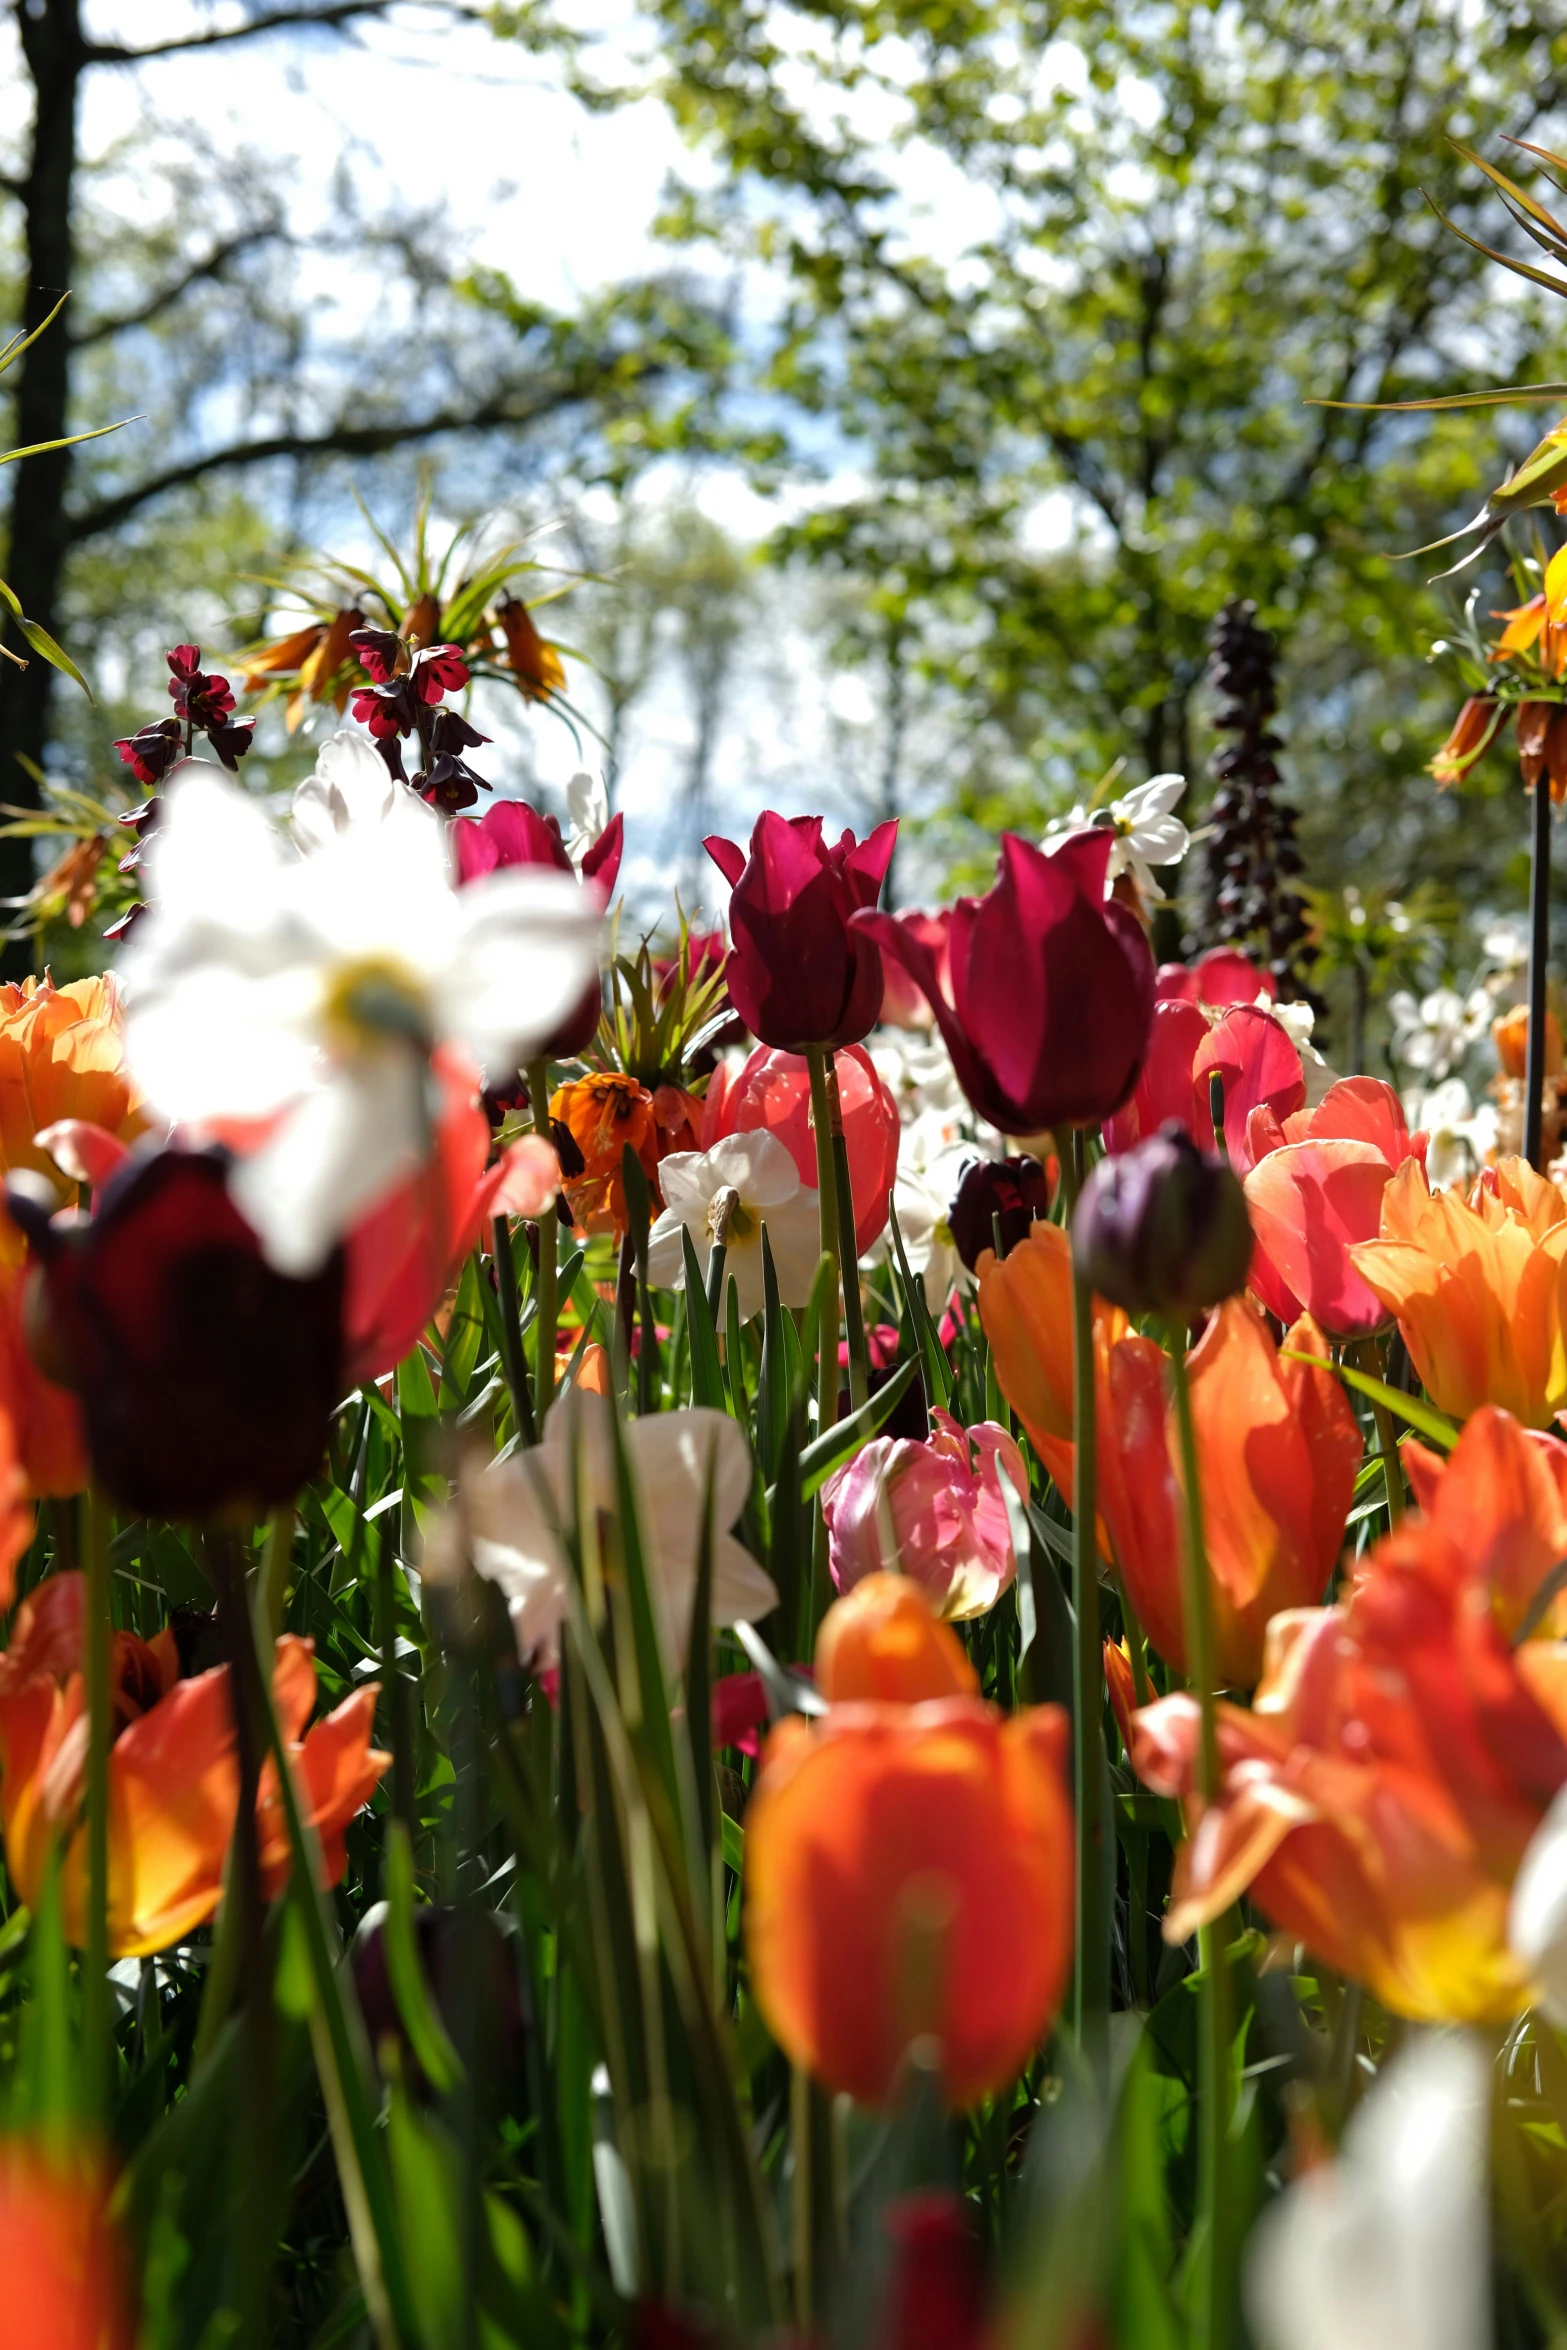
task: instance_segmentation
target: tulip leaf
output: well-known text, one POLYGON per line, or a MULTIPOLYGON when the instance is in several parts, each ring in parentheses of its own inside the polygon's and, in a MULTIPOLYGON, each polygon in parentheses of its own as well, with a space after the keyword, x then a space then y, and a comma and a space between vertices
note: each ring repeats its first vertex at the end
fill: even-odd
POLYGON ((892 1371, 885 1384, 872 1394, 863 1406, 837 1422, 806 1446, 800 1457, 801 1492, 804 1498, 812 1497, 832 1470, 881 1429, 913 1382, 920 1366, 912 1357, 892 1371))
POLYGON ((923 1281, 912 1275, 894 1201, 889 1197, 889 1226, 904 1296, 905 1312, 916 1334, 924 1366, 926 1404, 935 1403, 951 1410, 957 1380, 948 1362, 925 1296, 923 1281))
POLYGON ((407 1823, 394 1817, 388 1824, 386 1859, 387 1910, 383 1929, 389 1982, 412 2054, 434 2090, 445 2095, 455 2090, 464 2077, 463 2067, 427 1988, 419 1956, 414 1923, 414 1871, 407 1823))
POLYGON ((704 1485, 700 1540, 691 1615, 685 1679, 686 1714, 695 1784, 702 1868, 709 1869, 713 1846, 716 1787, 712 1749, 712 1604, 715 1537, 714 1514, 715 1503, 714 1476, 716 1445, 710 1455, 704 1485))
POLYGON ((727 1409, 727 1399, 721 1370, 714 1320, 689 1227, 682 1227, 687 1326, 689 1335, 692 1373, 692 1400, 695 1405, 727 1409))
POLYGON ((795 1385, 785 1356, 784 1319, 774 1262, 765 1220, 760 1228, 764 1299, 762 1352, 757 1394, 756 1428, 764 1478, 770 1483, 778 1477, 795 1385))
MULTIPOLYGON (((1341 1363, 1335 1367, 1340 1378, 1357 1392, 1394 1413, 1444 1451, 1452 1451, 1462 1432, 1456 1424, 1429 1404, 1351 1366, 1341 1363)), ((1321 1356, 1298 1350, 1280 1349, 1280 1359, 1298 1361, 1321 1368, 1321 1356)))

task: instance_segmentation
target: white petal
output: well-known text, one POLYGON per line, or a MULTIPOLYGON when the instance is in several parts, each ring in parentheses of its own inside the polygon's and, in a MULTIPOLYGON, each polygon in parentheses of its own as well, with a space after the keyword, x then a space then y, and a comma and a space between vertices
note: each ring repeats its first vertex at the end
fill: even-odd
MULTIPOLYGON (((648 1251, 648 1279, 651 1287, 675 1290, 683 1289, 685 1280, 683 1234, 687 1228, 687 1219, 671 1207, 665 1209, 650 1228, 648 1251)), ((661 1178, 669 1163, 667 1159, 660 1168, 661 1178)), ((697 1239, 697 1227, 693 1224, 693 1240, 697 1239)))
POLYGON ((596 901, 572 876, 552 870, 511 868, 486 875, 457 894, 458 915, 448 960, 437 980, 438 1019, 443 1033, 463 1043, 483 1066, 509 1069, 532 1057, 579 1002, 597 974, 602 919, 596 901))
POLYGON ((808 1303, 820 1256, 820 1227, 815 1192, 801 1190, 795 1199, 765 1213, 764 1220, 777 1276, 781 1303, 787 1307, 805 1307, 808 1303))
POLYGON ((158 960, 167 943, 168 926, 193 925, 199 936, 265 931, 275 919, 284 864, 281 840, 260 803, 209 763, 192 760, 175 765, 164 784, 159 820, 149 839, 141 873, 149 910, 130 935, 121 965, 128 992, 141 965, 158 960))
POLYGON ((342 728, 321 748, 314 772, 296 789, 289 824, 297 842, 308 854, 325 846, 340 833, 385 820, 396 794, 413 799, 406 787, 397 783, 367 736, 355 729, 342 728))
POLYGON ((1567 1798, 1559 1793, 1529 1845, 1514 1885, 1509 1912, 1509 1944, 1516 1957, 1527 1967, 1539 1989, 1539 2004, 1558 2029, 1567 2015, 1567 1798))
POLYGON ((580 854, 602 835, 610 820, 608 791, 602 774, 582 769, 571 775, 566 788, 567 814, 571 837, 568 846, 574 862, 580 863, 580 854))
POLYGON ((1152 864, 1164 866, 1176 864, 1184 858, 1190 845, 1190 834, 1184 823, 1171 815, 1140 823, 1135 829, 1131 842, 1134 853, 1152 864))
POLYGON ((727 1412, 705 1407, 688 1407, 629 1422, 625 1433, 641 1500, 647 1510, 661 1554, 673 1557, 687 1551, 694 1559, 700 1538, 701 1509, 708 1479, 713 1478, 714 1530, 727 1529, 739 1517, 752 1483, 751 1454, 743 1432, 727 1412))
POLYGON ((321 988, 309 967, 253 978, 223 960, 201 959, 182 972, 144 969, 127 1001, 125 1027, 127 1061, 145 1098, 162 1117, 178 1122, 268 1118, 315 1084, 323 1062, 314 1042, 321 988))
POLYGON ((659 1164, 659 1182, 668 1209, 692 1207, 702 1216, 722 1180, 713 1172, 711 1154, 696 1152, 669 1153, 659 1164))
POLYGON ((415 1055, 394 1046, 357 1059, 304 1097, 257 1150, 236 1161, 229 1178, 230 1194, 258 1235, 268 1262, 281 1272, 302 1276, 318 1270, 335 1244, 393 1185, 415 1171, 430 1151, 432 1134, 424 1106, 425 1067, 415 1055))
POLYGON ((1186 791, 1186 778, 1180 774, 1166 772, 1155 776, 1125 794, 1115 805, 1116 815, 1139 830, 1151 819, 1167 816, 1178 804, 1186 791))
POLYGON ((720 1140, 705 1156, 714 1178, 713 1189, 730 1184, 747 1205, 770 1213, 799 1195, 802 1186, 798 1168, 786 1146, 766 1130, 733 1134, 720 1140))

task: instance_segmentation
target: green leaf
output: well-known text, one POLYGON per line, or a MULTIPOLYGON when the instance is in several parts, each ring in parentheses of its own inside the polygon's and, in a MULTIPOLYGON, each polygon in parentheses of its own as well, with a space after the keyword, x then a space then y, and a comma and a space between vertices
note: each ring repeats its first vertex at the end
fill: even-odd
POLYGON ((809 1499, 833 1470, 879 1430, 907 1391, 918 1372, 918 1364, 912 1359, 897 1367, 885 1383, 858 1410, 839 1421, 805 1447, 800 1460, 802 1492, 809 1499))
POLYGON ((727 1398, 720 1365, 716 1334, 699 1263, 688 1226, 682 1227, 686 1312, 692 1363, 692 1401, 699 1406, 727 1409, 727 1398))
POLYGON ((386 1852, 387 1910, 384 1929, 388 1977, 412 2053, 433 2088, 442 2095, 455 2090, 464 2077, 462 2064, 429 1994, 419 1956, 414 1924, 414 1877, 411 1845, 406 1822, 394 1818, 388 1824, 386 1852))
MULTIPOLYGON (((1340 1363, 1334 1367, 1338 1376, 1350 1387, 1394 1413, 1444 1451, 1452 1451, 1462 1432, 1460 1427, 1429 1404, 1347 1364, 1340 1363)), ((1320 1369, 1324 1367, 1320 1356, 1299 1350, 1280 1349, 1280 1359, 1299 1361, 1320 1369)))

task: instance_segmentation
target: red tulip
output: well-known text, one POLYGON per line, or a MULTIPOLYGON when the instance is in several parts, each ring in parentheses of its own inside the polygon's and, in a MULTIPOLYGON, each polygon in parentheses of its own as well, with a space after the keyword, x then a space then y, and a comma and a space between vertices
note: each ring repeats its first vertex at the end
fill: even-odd
POLYGON ((728 993, 736 1011, 761 1042, 796 1052, 810 1045, 842 1046, 861 1041, 880 1016, 883 990, 882 963, 874 937, 851 927, 851 916, 874 907, 895 845, 896 822, 881 824, 861 843, 847 830, 835 847, 825 845, 820 817, 783 818, 768 810, 757 819, 748 854, 720 835, 708 838, 704 846, 731 885, 729 920, 733 943, 727 965, 728 993))
MULTIPOLYGON (((787 1148, 806 1187, 815 1190, 818 1173, 810 1114, 809 1071, 804 1057, 760 1046, 732 1078, 722 1066, 715 1073, 707 1094, 701 1148, 707 1151, 729 1134, 766 1130, 787 1148)), ((857 1250, 862 1255, 886 1228, 901 1131, 896 1102, 862 1046, 850 1046, 834 1056, 854 1200, 857 1250)))
POLYGON ((1072 835, 1050 856, 1012 834, 1004 835, 997 881, 984 898, 959 900, 949 922, 949 993, 943 992, 934 954, 906 919, 878 913, 858 915, 854 926, 902 964, 929 998, 964 1091, 977 1111, 1007 1134, 1032 1134, 1061 1124, 1094 1124, 1112 1115, 1133 1093, 1147 1050, 1154 1002, 1154 968, 1136 917, 1105 897, 1105 877, 1113 839, 1105 830, 1072 835))
POLYGON ((1254 1006, 1261 994, 1276 1000, 1278 985, 1270 973, 1258 970, 1244 953, 1230 946, 1207 950, 1192 966, 1169 962, 1159 967, 1156 990, 1159 1002, 1177 1000, 1206 1004, 1216 1010, 1239 1005, 1254 1006))
POLYGON ((1176 1119, 1204 1150, 1214 1147, 1209 1080, 1216 1074, 1223 1080, 1225 1145, 1232 1164, 1242 1176, 1249 1169, 1248 1122, 1253 1108, 1266 1106, 1281 1120, 1303 1107, 1307 1091, 1299 1053, 1284 1027, 1268 1013, 1249 1005, 1237 1006, 1212 1025, 1196 1001, 1168 996, 1155 1005, 1148 1054, 1132 1098, 1105 1125, 1106 1148, 1119 1155, 1156 1132, 1168 1119, 1176 1119))
MULTIPOLYGON (((884 994, 880 1018, 884 1025, 929 1030, 935 1017, 929 997, 900 963, 884 964, 884 994)), ((935 957, 938 977, 944 986, 947 972, 947 937, 950 915, 948 910, 931 913, 910 913, 903 918, 910 931, 926 943, 935 957)))
POLYGON ((1315 1112, 1297 1112, 1281 1122, 1264 1103, 1248 1119, 1247 1144, 1253 1162, 1244 1182, 1256 1242, 1249 1284, 1270 1311, 1290 1320, 1303 1308, 1335 1339, 1366 1336, 1389 1320, 1389 1310, 1357 1271, 1351 1250, 1379 1238, 1383 1192, 1396 1169, 1412 1156, 1423 1165, 1426 1137, 1409 1134, 1397 1093, 1383 1081, 1356 1076, 1335 1083, 1315 1112))

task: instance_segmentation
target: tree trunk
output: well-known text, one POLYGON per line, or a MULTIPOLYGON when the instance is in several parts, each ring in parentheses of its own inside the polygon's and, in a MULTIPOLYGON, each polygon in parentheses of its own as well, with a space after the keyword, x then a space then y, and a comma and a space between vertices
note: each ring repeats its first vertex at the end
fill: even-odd
MULTIPOLYGON (((85 61, 78 0, 21 0, 16 10, 19 34, 35 95, 31 156, 21 192, 24 221, 24 331, 36 329, 71 284, 74 262, 73 203, 77 153, 78 88, 85 61)), ((14 466, 6 577, 27 615, 58 637, 60 590, 70 540, 66 507, 72 452, 61 448, 14 466)), ((30 655, 25 671, 0 661, 0 801, 30 806, 38 804, 37 782, 23 762, 41 766, 48 737, 53 670, 47 662, 30 655)), ((64 317, 18 361, 15 376, 15 445, 28 446, 63 436, 70 422, 70 339, 64 317)), ((33 881, 32 844, 25 840, 0 840, 0 898, 24 896, 33 881)))

